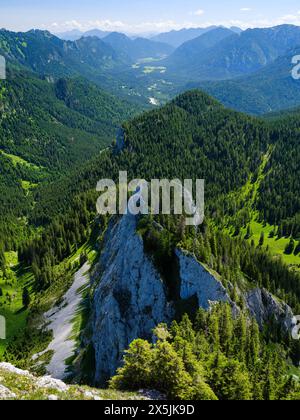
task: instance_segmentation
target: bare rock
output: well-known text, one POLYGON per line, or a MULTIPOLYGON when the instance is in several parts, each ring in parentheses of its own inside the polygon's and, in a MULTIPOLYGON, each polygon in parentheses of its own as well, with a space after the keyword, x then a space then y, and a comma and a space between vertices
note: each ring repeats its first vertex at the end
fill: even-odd
POLYGON ((10 373, 15 374, 22 376, 24 376, 30 378, 34 378, 34 376, 28 371, 19 369, 15 367, 9 363, 3 363, 5 362, 1 363, 0 364, 0 369, 10 373))
POLYGON ((4 386, 0 384, 0 400, 7 400, 16 398, 16 394, 15 394, 9 390, 9 389, 4 386))
POLYGON ((252 316, 257 320, 258 324, 262 327, 266 323, 273 321, 277 323, 282 326, 285 331, 291 331, 293 324, 293 312, 289 306, 272 295, 271 293, 264 289, 255 288, 246 294, 246 300, 248 308, 252 316))
POLYGON ((60 380, 52 378, 53 377, 47 376, 43 376, 45 377, 41 377, 36 380, 36 385, 40 388, 50 389, 55 390, 61 392, 66 392, 69 388, 65 383, 60 380))

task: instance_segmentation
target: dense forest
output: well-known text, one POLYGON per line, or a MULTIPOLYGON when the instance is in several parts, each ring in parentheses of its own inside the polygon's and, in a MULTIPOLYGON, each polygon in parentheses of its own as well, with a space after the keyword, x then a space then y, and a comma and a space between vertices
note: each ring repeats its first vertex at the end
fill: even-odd
MULTIPOLYGON (((96 180, 109 176, 117 180, 119 169, 128 170, 129 177, 154 178, 204 178, 206 182, 206 217, 217 221, 225 211, 219 198, 239 189, 252 177, 256 177, 262 161, 271 146, 273 150, 264 170, 264 175, 254 205, 260 212, 261 219, 277 226, 277 235, 289 237, 293 236, 296 248, 299 229, 299 197, 297 177, 297 159, 293 159, 298 153, 296 141, 297 129, 291 130, 288 124, 280 123, 280 127, 227 110, 214 100, 198 91, 194 91, 181 96, 169 105, 158 111, 153 111, 124 124, 124 149, 120 152, 118 147, 108 150, 77 169, 70 177, 66 176, 58 182, 46 183, 36 190, 36 203, 30 218, 32 224, 42 226, 50 224, 41 237, 29 245, 31 252, 22 246, 24 258, 28 264, 39 255, 54 255, 56 262, 66 255, 66 249, 75 243, 74 238, 82 236, 95 216, 96 180), (278 183, 274 182, 273 177, 278 175, 278 183), (70 223, 75 227, 69 230, 70 223)), ((293 289, 296 296, 289 299, 293 307, 299 297, 298 281, 287 280, 289 276, 295 276, 267 255, 263 260, 264 249, 258 255, 249 242, 249 251, 242 253, 241 257, 250 260, 253 267, 248 274, 258 280, 258 266, 262 269, 260 276, 273 291, 284 289, 287 294, 293 289), (265 277, 264 270, 269 271, 269 281, 265 277), (282 280, 281 269, 286 272, 282 280), (270 265, 266 262, 270 258, 270 265)), ((242 245, 238 243, 235 248, 240 250, 242 245)), ((223 249, 230 249, 229 244, 225 244, 223 249)), ((243 219, 240 228, 245 224, 243 219)), ((217 242, 223 242, 218 237, 217 242)))
POLYGON ((21 218, 28 218, 34 205, 34 191, 45 183, 57 180, 90 159, 106 147, 110 146, 117 129, 123 121, 129 118, 137 112, 137 108, 106 93, 95 85, 79 78, 70 80, 64 79, 59 79, 55 82, 39 78, 33 74, 9 66, 8 71, 8 80, 1 82, 0 151, 0 183, 2 216, 0 223, 1 237, 5 238, 5 244, 7 249, 15 248, 10 241, 15 241, 17 236, 23 237, 24 224, 21 218))
POLYGON ((155 345, 144 340, 137 340, 132 343, 124 358, 125 362, 110 383, 111 388, 131 390, 153 387, 171 399, 200 400, 299 400, 299 385, 285 375, 286 369, 284 361, 285 356, 284 349, 279 346, 274 346, 267 343, 259 331, 258 326, 254 320, 250 322, 243 313, 233 319, 230 305, 218 305, 213 308, 211 312, 200 310, 196 313, 193 324, 186 314, 178 324, 175 320, 169 329, 166 325, 159 325, 154 331, 156 338, 155 345))
MULTIPOLYGON (((291 269, 267 249, 245 240, 241 232, 251 220, 251 212, 240 219, 235 219, 234 235, 224 228, 223 219, 234 216, 236 209, 223 205, 250 183, 258 186, 251 202, 251 211, 257 212, 260 223, 269 223, 275 227, 274 236, 286 237, 297 257, 299 232, 298 131, 297 118, 293 115, 266 121, 228 110, 215 100, 200 91, 192 91, 181 95, 163 108, 137 116, 124 123, 116 144, 113 140, 118 126, 137 112, 137 108, 105 94, 96 86, 78 79, 59 78, 55 83, 33 76, 30 84, 16 71, 13 86, 6 82, 2 91, 3 109, 1 116, 1 162, 0 183, 3 214, 0 226, 0 269, 5 273, 5 251, 16 250, 22 268, 29 267, 34 279, 30 291, 34 298, 30 303, 27 290, 23 291, 24 300, 35 315, 41 313, 43 296, 64 279, 69 283, 68 268, 60 266, 98 231, 105 229, 107 218, 97 218, 95 205, 97 197, 95 189, 98 179, 109 177, 117 181, 119 170, 128 170, 128 178, 194 178, 206 180, 206 221, 198 232, 184 227, 181 218, 157 218, 164 230, 157 232, 153 227, 153 220, 142 219, 140 223, 145 247, 164 274, 171 295, 176 297, 176 286, 165 272, 177 246, 188 250, 202 263, 219 274, 233 301, 243 307, 238 291, 245 287, 263 287, 290 305, 297 314, 300 309, 300 273, 291 269)), ((157 329, 158 341, 155 345, 141 341, 133 343, 125 359, 125 366, 111 382, 111 387, 126 388, 129 380, 136 388, 151 384, 171 398, 228 399, 295 399, 299 396, 294 382, 285 378, 287 358, 296 363, 299 357, 299 348, 270 319, 270 327, 260 335, 258 327, 254 321, 247 325, 246 315, 233 319, 227 308, 217 308, 209 314, 190 312, 194 325, 184 316, 182 323, 157 329), (159 369, 165 377, 163 381, 158 378, 159 369), (163 371, 159 359, 166 362, 163 371), (132 365, 131 354, 136 360, 136 365, 132 365)), ((31 357, 30 325, 35 322, 31 322, 16 341, 7 348, 6 358, 23 367, 31 357)), ((243 208, 243 202, 237 199, 237 205, 243 208)))

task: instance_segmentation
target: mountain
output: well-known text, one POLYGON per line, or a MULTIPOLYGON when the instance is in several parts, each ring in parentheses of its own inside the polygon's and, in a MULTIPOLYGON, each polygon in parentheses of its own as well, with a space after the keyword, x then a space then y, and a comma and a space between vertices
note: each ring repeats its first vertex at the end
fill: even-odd
POLYGON ((262 29, 250 29, 245 31, 240 34, 235 34, 222 40, 212 48, 210 48, 200 54, 195 56, 195 50, 192 57, 182 57, 182 62, 180 66, 176 65, 168 67, 167 73, 176 79, 180 78, 192 80, 213 80, 228 79, 253 73, 272 63, 279 57, 284 55, 290 50, 300 45, 300 27, 289 25, 283 25, 272 28, 262 29))
MULTIPOLYGON (((300 187, 299 178, 300 146, 300 121, 298 109, 265 118, 256 118, 227 108, 216 99, 199 90, 188 91, 161 107, 137 116, 141 109, 102 90, 90 80, 109 84, 111 91, 121 73, 133 95, 140 95, 137 85, 151 91, 157 78, 151 64, 152 76, 134 67, 125 47, 129 41, 116 35, 120 52, 96 37, 84 37, 75 42, 61 40, 47 32, 37 31, 22 34, 0 31, 0 53, 8 59, 7 80, 0 81, 0 328, 7 319, 7 340, 0 340, 0 360, 36 372, 39 377, 17 370, 11 365, 0 365, 0 398, 93 399, 128 396, 114 390, 131 391, 130 398, 137 398, 139 389, 147 389, 148 398, 178 400, 263 400, 300 399, 299 374, 300 341, 291 339, 294 315, 300 312, 300 187), (118 182, 120 171, 128 171, 128 179, 205 179, 205 221, 200 227, 186 226, 183 215, 97 215, 97 181, 107 178, 118 182), (67 385, 44 376, 48 373, 74 384, 108 384, 115 392, 67 385)), ((291 76, 287 69, 298 48, 288 49, 287 45, 299 42, 293 27, 281 27, 260 36, 246 37, 230 56, 228 68, 236 73, 235 51, 244 65, 241 46, 248 46, 253 63, 246 60, 248 75, 229 81, 206 83, 223 94, 223 99, 243 106, 247 94, 256 83, 267 101, 291 103, 291 76), (235 98, 234 86, 224 83, 247 83, 243 98, 235 98), (261 58, 261 50, 269 63, 254 71, 261 58)), ((194 65, 226 43, 233 45, 245 35, 218 28, 189 43, 188 53, 196 58, 194 65)), ((161 86, 170 82, 160 72, 161 86)), ((217 78, 223 69, 216 68, 217 78)))
POLYGON ((98 29, 93 29, 83 33, 83 36, 86 37, 99 37, 97 38, 102 39, 104 38, 110 34, 111 33, 107 31, 103 31, 98 29))
POLYGON ((10 62, 17 66, 29 69, 48 79, 57 79, 61 77, 83 77, 97 84, 102 88, 133 103, 138 104, 143 108, 147 107, 149 102, 149 93, 145 74, 132 67, 138 58, 163 57, 174 49, 170 46, 139 38, 133 40, 121 34, 112 34, 105 42, 97 37, 83 37, 76 41, 64 41, 46 31, 33 30, 25 33, 15 33, 3 30, 0 33, 0 53, 10 62), (113 49, 109 42, 118 50, 113 49))
MULTIPOLYGON (((161 109, 144 114, 124 124, 124 141, 119 141, 125 152, 113 157, 113 161, 121 168, 127 168, 129 177, 139 176, 146 179, 166 178, 188 179, 192 177, 206 180, 206 201, 208 208, 216 209, 220 197, 242 189, 250 179, 256 180, 261 165, 265 164, 264 157, 272 164, 272 172, 269 165, 258 186, 254 183, 253 188, 269 189, 268 200, 265 200, 261 216, 265 220, 272 224, 295 217, 299 211, 300 186, 297 180, 297 157, 300 150, 297 117, 289 120, 275 128, 262 120, 227 109, 217 101, 202 92, 195 90, 182 95, 161 109), (280 183, 272 179, 279 173, 285 173, 280 183), (269 151, 275 147, 274 153, 269 157, 269 151), (275 207, 274 200, 279 200, 275 207), (284 201, 290 205, 285 206, 284 201)), ((257 194, 253 209, 257 210, 257 194)), ((100 170, 97 177, 106 176, 100 170)), ((261 201, 266 196, 261 193, 261 201)), ((52 195, 48 191, 47 196, 52 195)))
MULTIPOLYGON (((298 313, 300 292, 299 273, 288 268, 267 244, 275 242, 277 251, 283 240, 286 245, 290 242, 290 231, 283 239, 281 231, 285 229, 284 219, 299 213, 299 184, 297 176, 297 163, 299 159, 299 121, 273 124, 226 109, 214 99, 199 91, 192 91, 181 95, 165 107, 139 116, 125 123, 115 148, 97 156, 59 188, 60 196, 53 184, 40 191, 41 198, 33 212, 43 211, 43 216, 49 215, 47 208, 57 213, 42 234, 25 246, 20 253, 22 263, 34 266, 35 287, 43 297, 55 292, 53 303, 57 302, 60 277, 49 266, 46 256, 51 253, 54 267, 58 267, 66 257, 86 248, 88 234, 95 211, 95 180, 108 177, 117 181, 120 169, 127 170, 129 179, 140 177, 147 179, 206 178, 206 223, 197 231, 184 226, 180 216, 136 217, 130 214, 123 217, 96 217, 93 236, 97 237, 95 251, 90 257, 96 263, 92 271, 91 288, 82 298, 92 295, 85 315, 89 319, 81 335, 83 342, 74 360, 73 370, 82 362, 82 374, 87 375, 84 366, 90 366, 91 381, 103 384, 122 364, 123 351, 129 346, 133 353, 152 349, 156 366, 165 350, 159 353, 161 344, 152 344, 153 329, 159 324, 157 332, 167 347, 177 337, 169 360, 181 360, 183 337, 179 341, 176 319, 194 343, 197 330, 201 337, 202 359, 215 361, 223 347, 222 366, 232 362, 248 375, 247 398, 254 398, 257 380, 250 376, 253 353, 245 366, 246 343, 254 339, 260 350, 255 352, 259 371, 259 384, 263 387, 265 365, 260 363, 260 357, 269 357, 272 348, 274 358, 283 362, 272 386, 272 395, 282 399, 286 394, 278 384, 287 375, 288 366, 279 344, 296 360, 297 354, 283 337, 291 328, 292 311, 285 301, 298 313), (260 233, 269 227, 266 221, 283 224, 277 233, 262 236, 259 245, 250 229, 255 218, 260 233), (231 341, 209 332, 224 324, 225 318, 231 341), (187 313, 196 323, 191 323, 185 315, 181 325, 182 315, 187 313), (247 226, 253 238, 246 239, 247 226), (76 244, 73 253, 69 246, 74 240, 76 244), (225 347, 234 340, 234 349, 225 347), (76 205, 72 205, 72 194, 76 199, 76 205), (166 331, 166 325, 172 325, 171 331, 166 331), (41 261, 37 270, 35 260, 41 261)), ((148 386, 166 392, 169 398, 183 398, 182 393, 157 379, 150 362, 148 386)), ((125 370, 131 357, 113 381, 117 388, 126 389, 131 386, 135 373, 125 370)), ((220 390, 216 381, 210 379, 209 384, 214 394, 225 400, 229 387, 220 390)), ((19 338, 8 351, 15 353, 23 342, 19 338)), ((56 312, 64 309, 67 303, 62 295, 56 312)), ((181 369, 178 378, 186 377, 184 363, 180 362, 181 369)), ((191 380, 191 398, 199 397, 191 380)), ((291 228, 295 235, 300 225, 293 220, 291 228)), ((216 368, 206 364, 207 373, 216 372, 216 368)), ((299 263, 299 253, 288 257, 299 263)), ((159 367, 169 372, 169 365, 165 363, 159 367)), ((31 350, 25 354, 32 363, 31 350)), ((240 379, 233 385, 240 390, 240 379)), ((199 359, 192 357, 192 366, 199 359)), ((140 359, 134 358, 136 368, 140 359)), ((140 388, 142 381, 133 386, 140 388)))
MULTIPOLYGON (((291 318, 300 310, 299 249, 295 244, 299 237, 300 188, 298 180, 299 144, 299 119, 266 121, 229 110, 214 99, 199 91, 191 91, 181 95, 162 108, 138 116, 124 123, 115 146, 94 156, 57 180, 41 184, 34 193, 34 205, 25 213, 28 230, 40 226, 18 246, 18 261, 25 273, 7 262, 7 253, 1 253, 0 270, 12 279, 9 286, 1 276, 0 285, 18 298, 12 307, 1 297, 1 314, 4 310, 20 322, 18 330, 9 328, 9 340, 6 344, 5 360, 26 368, 37 369, 40 374, 45 374, 49 366, 63 365, 63 374, 71 374, 72 383, 104 383, 114 374, 110 387, 120 390, 156 389, 171 399, 281 399, 297 397, 298 385, 290 380, 291 370, 297 376, 298 342, 290 340, 291 318), (95 203, 98 197, 94 187, 99 179, 118 180, 120 170, 128 170, 128 179, 139 177, 149 180, 160 178, 206 178, 206 222, 196 230, 185 225, 181 216, 102 216, 96 214, 95 203), (76 324, 64 319, 49 327, 49 318, 57 320, 65 311, 72 320, 69 312, 72 308, 76 324), (31 297, 31 303, 22 311, 22 295, 31 297), (74 342, 69 356, 70 334, 66 334, 66 328, 71 331, 74 342), (289 255, 283 253, 286 245, 293 248, 289 255), (67 367, 62 349, 68 350, 67 367), (225 385, 220 385, 219 377, 226 378, 225 385), (265 369, 267 361, 272 367, 271 371, 265 369), (254 230, 257 223, 260 239, 254 230), (281 259, 285 256, 290 267, 281 259), (30 291, 26 288, 30 280, 30 291)), ((72 97, 77 85, 61 80, 54 85, 55 97, 69 109, 84 109, 89 100, 72 97)), ((5 382, 7 389, 16 392, 15 388, 5 382)))
POLYGON ((133 106, 108 94, 95 85, 83 79, 78 78, 72 80, 60 79, 55 83, 44 80, 31 73, 18 70, 12 70, 9 66, 7 80, 1 82, 0 152, 1 172, 0 170, 1 212, 0 229, 1 237, 11 237, 12 241, 15 234, 3 235, 3 229, 17 228, 21 217, 28 213, 32 205, 32 193, 36 187, 50 180, 57 179, 84 162, 110 145, 120 124, 137 110, 133 106))
POLYGON ((73 30, 65 32, 55 34, 57 37, 63 40, 70 41, 75 41, 81 38, 84 34, 84 33, 80 31, 75 29, 76 30, 73 30))
POLYGON ((126 59, 128 57, 134 61, 145 58, 161 58, 172 53, 173 49, 170 45, 143 38, 139 38, 131 39, 125 35, 120 33, 114 32, 109 35, 102 40, 112 47, 118 54, 126 59))
POLYGON ((205 50, 213 48, 217 44, 228 37, 234 35, 234 32, 230 30, 225 28, 219 27, 220 28, 213 29, 194 39, 190 41, 186 42, 176 49, 174 53, 169 56, 164 62, 167 68, 180 68, 183 66, 186 68, 193 67, 199 56, 205 55, 205 50))
POLYGON ((294 79, 291 74, 293 66, 291 63, 292 57, 300 54, 300 47, 290 51, 287 55, 280 57, 272 63, 255 73, 246 77, 238 78, 231 80, 187 84, 183 89, 184 90, 198 87, 202 89, 219 100, 226 106, 233 109, 250 114, 260 115, 272 112, 276 112, 300 106, 300 96, 299 81, 294 79))
POLYGON ((84 32, 78 30, 74 30, 56 34, 57 37, 63 40, 70 41, 76 41, 83 37, 97 37, 101 39, 107 36, 111 32, 103 31, 102 31, 98 29, 93 29, 88 31, 84 32))
POLYGON ((122 67, 125 64, 115 51, 107 44, 95 37, 87 38, 82 38, 77 41, 64 41, 45 31, 34 30, 24 33, 15 33, 4 30, 0 30, 0 52, 9 60, 27 67, 34 71, 45 75, 56 76, 73 75, 78 74, 90 76, 102 74, 106 71, 111 71, 122 67))
POLYGON ((242 29, 238 27, 233 26, 229 28, 230 30, 238 34, 242 33, 243 31, 242 29))
POLYGON ((211 27, 203 28, 199 28, 183 29, 178 31, 174 30, 170 31, 171 32, 162 33, 153 37, 152 38, 153 41, 166 43, 173 46, 175 48, 177 48, 184 43, 198 37, 211 30, 216 28, 216 26, 209 26, 211 27))

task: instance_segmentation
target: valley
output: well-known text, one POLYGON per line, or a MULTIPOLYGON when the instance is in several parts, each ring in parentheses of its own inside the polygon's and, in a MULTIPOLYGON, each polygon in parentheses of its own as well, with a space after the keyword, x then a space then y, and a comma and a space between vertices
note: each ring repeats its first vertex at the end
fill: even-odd
MULTIPOLYGON (((7 80, 0 80, 0 314, 7 320, 7 340, 0 340, 0 361, 31 372, 25 375, 21 384, 32 399, 48 399, 48 392, 39 383, 47 374, 69 383, 53 393, 58 399, 143 398, 139 390, 152 390, 170 400, 270 400, 299 399, 299 341, 290 339, 294 315, 300 313, 300 186, 298 177, 300 157, 300 97, 296 91, 298 82, 291 77, 291 57, 297 53, 300 45, 300 28, 293 25, 281 25, 273 28, 241 30, 214 26, 205 30, 181 30, 146 38, 96 31, 78 38, 75 33, 56 36, 47 31, 13 32, 0 29, 0 52, 7 60, 7 80), (205 222, 197 229, 184 225, 181 215, 105 216, 96 213, 96 185, 99 180, 109 178, 117 182, 120 171, 127 170, 129 179, 205 179, 205 222)), ((20 372, 0 362, 1 379, 17 398, 20 392, 13 384, 20 372)))

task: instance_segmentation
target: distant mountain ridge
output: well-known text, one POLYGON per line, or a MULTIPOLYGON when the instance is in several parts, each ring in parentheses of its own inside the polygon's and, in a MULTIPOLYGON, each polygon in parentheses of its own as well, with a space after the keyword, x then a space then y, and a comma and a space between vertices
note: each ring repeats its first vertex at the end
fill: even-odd
MULTIPOLYGON (((216 25, 203 28, 194 28, 177 30, 173 30, 169 32, 161 33, 155 35, 147 34, 134 35, 126 33, 123 34, 132 39, 140 38, 149 39, 153 41, 171 45, 173 48, 177 48, 185 42, 194 39, 203 34, 210 31, 210 30, 218 28, 223 26, 214 26, 216 25)), ((68 31, 55 34, 58 37, 64 40, 68 40, 73 41, 80 39, 81 37, 96 36, 101 39, 116 31, 106 31, 95 28, 85 32, 76 29, 68 31)), ((235 27, 229 27, 230 30, 236 33, 241 33, 242 29, 235 27)))
MULTIPOLYGON (((222 28, 227 29, 220 26, 210 26, 205 28, 198 28, 182 29, 177 31, 175 30, 157 35, 151 38, 154 40, 167 43, 171 45, 176 48, 180 47, 184 43, 192 40, 210 31, 218 28, 222 28)), ((230 30, 235 33, 240 33, 243 31, 239 28, 235 27, 231 27, 230 30)))
POLYGON ((55 75, 71 75, 75 73, 87 74, 90 70, 112 70, 120 67, 125 64, 115 51, 107 44, 97 38, 82 38, 77 41, 64 41, 46 31, 34 30, 24 33, 16 33, 4 30, 0 30, 0 53, 4 55, 10 61, 16 62, 33 70, 39 73, 55 75))
POLYGON ((236 110, 250 114, 259 115, 285 110, 300 106, 300 81, 293 78, 291 74, 293 66, 291 61, 293 56, 300 55, 300 46, 291 50, 285 55, 277 59, 272 63, 256 72, 250 75, 230 80, 209 82, 189 83, 182 90, 184 91, 196 87, 202 89, 219 100, 226 106, 236 110))
POLYGON ((84 32, 75 29, 75 30, 68 31, 60 33, 55 34, 59 39, 70 41, 74 41, 78 40, 83 37, 95 36, 101 39, 105 37, 111 33, 112 32, 107 31, 103 31, 98 29, 94 29, 84 32))
MULTIPOLYGON (((177 59, 175 63, 168 66, 168 75, 178 78, 183 78, 198 81, 220 80, 229 79, 253 73, 272 63, 278 58, 286 54, 288 50, 300 46, 300 27, 292 25, 282 25, 277 27, 262 29, 249 29, 239 34, 234 33, 217 43, 211 48, 209 48, 204 52, 200 41, 202 37, 199 38, 199 54, 197 54, 197 49, 193 49, 191 54, 188 53, 189 44, 184 44, 177 53, 177 59)), ((211 35, 210 31, 207 35, 211 35)), ((196 40, 192 41, 196 44, 196 40)))
POLYGON ((200 54, 205 54, 205 50, 212 48, 220 42, 225 39, 236 34, 232 30, 222 27, 218 27, 207 32, 196 38, 186 42, 176 49, 175 52, 166 59, 165 63, 167 67, 176 68, 191 66, 199 59, 200 54))
POLYGON ((167 44, 143 38, 139 38, 131 39, 125 35, 117 32, 113 32, 103 39, 103 43, 104 42, 109 45, 119 54, 125 59, 128 57, 133 60, 152 57, 153 58, 161 58, 170 54, 173 52, 174 48, 167 44))

